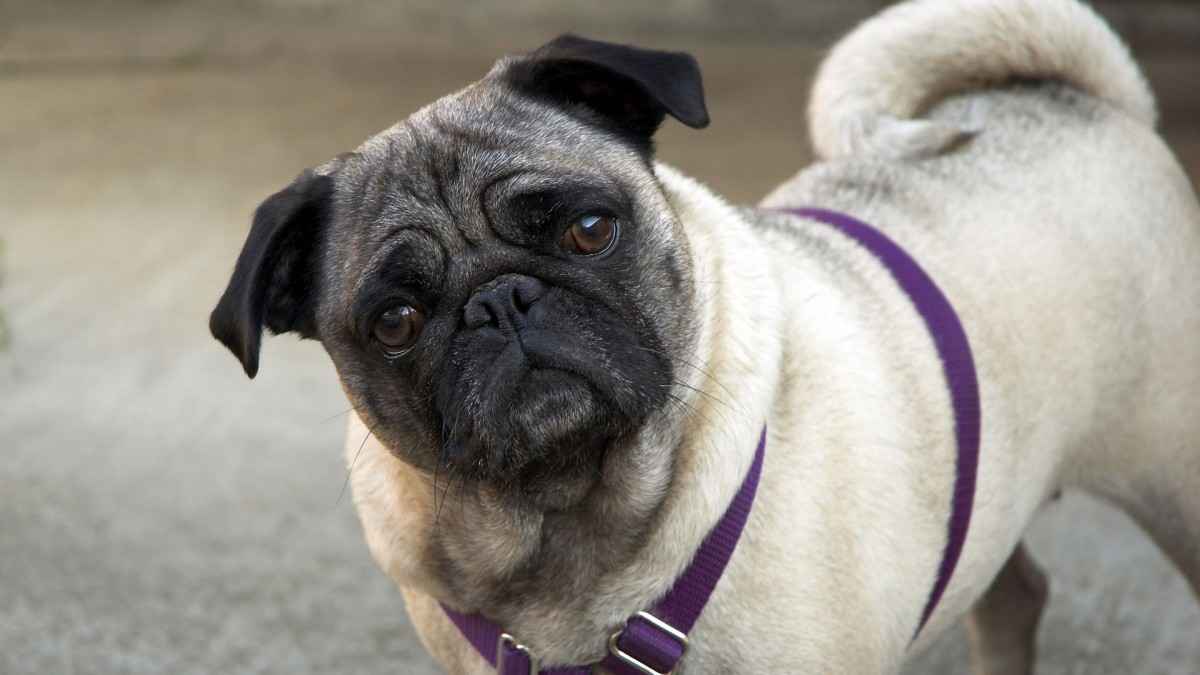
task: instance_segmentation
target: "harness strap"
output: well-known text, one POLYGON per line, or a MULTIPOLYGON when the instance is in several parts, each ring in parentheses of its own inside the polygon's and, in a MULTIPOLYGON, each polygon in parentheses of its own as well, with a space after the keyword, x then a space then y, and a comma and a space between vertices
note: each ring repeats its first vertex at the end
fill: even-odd
POLYGON ((946 542, 934 585, 929 595, 913 639, 918 635, 932 615, 949 583, 962 552, 971 520, 980 448, 981 410, 979 390, 974 362, 967 335, 949 300, 913 258, 880 231, 846 214, 817 208, 778 209, 796 216, 808 218, 830 225, 855 241, 871 253, 886 267, 909 298, 926 325, 938 352, 952 403, 957 450, 955 479, 946 542))

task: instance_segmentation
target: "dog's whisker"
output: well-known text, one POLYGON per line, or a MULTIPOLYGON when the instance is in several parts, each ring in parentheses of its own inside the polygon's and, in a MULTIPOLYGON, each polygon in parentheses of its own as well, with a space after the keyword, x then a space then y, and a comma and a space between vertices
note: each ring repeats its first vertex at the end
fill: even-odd
MULTIPOLYGON (((442 448, 439 452, 439 460, 435 462, 433 474, 432 485, 434 504, 434 521, 436 526, 440 510, 437 499, 440 468, 445 463, 447 455, 446 444, 442 443, 442 448)), ((449 466, 446 470, 449 471, 449 466)))
POLYGON ((347 415, 355 409, 352 407, 346 409, 342 411, 329 416, 318 420, 316 424, 324 424, 339 418, 347 415))
POLYGON ((690 367, 708 379, 716 386, 720 388, 730 397, 734 397, 734 393, 714 375, 708 370, 683 357, 670 354, 658 349, 637 345, 635 348, 663 357, 679 365, 690 367))
POLYGON ((351 478, 352 473, 363 450, 367 441, 374 432, 368 425, 367 432, 363 438, 362 442, 357 450, 349 468, 346 470, 346 474, 337 499, 334 506, 339 505, 346 491, 351 478))
POLYGON ((467 476, 462 473, 459 488, 459 512, 460 518, 465 512, 465 508, 467 485, 467 476))
POLYGON ((680 380, 676 380, 671 384, 661 386, 679 386, 692 391, 713 403, 723 407, 727 410, 734 413, 743 414, 744 412, 735 408, 729 403, 723 399, 711 393, 680 380))
MULTIPOLYGON (((726 416, 727 411, 718 406, 712 408, 716 415, 719 415, 722 422, 728 425, 730 421, 726 416)), ((677 385, 696 391, 694 387, 690 387, 686 383, 676 382, 677 383, 666 385, 660 385, 664 387, 671 388, 677 385)), ((688 403, 689 410, 699 415, 700 408, 692 403, 688 403)), ((711 423, 710 419, 705 416, 705 420, 711 423)), ((730 407, 729 411, 737 412, 730 407)))
POLYGON ((347 415, 352 412, 359 412, 363 409, 358 406, 352 404, 350 407, 342 411, 316 421, 318 425, 326 423, 347 415))
POLYGON ((673 401, 681 407, 685 414, 693 414, 699 416, 706 424, 713 425, 713 422, 711 418, 691 404, 672 393, 668 392, 667 395, 669 399, 673 401))

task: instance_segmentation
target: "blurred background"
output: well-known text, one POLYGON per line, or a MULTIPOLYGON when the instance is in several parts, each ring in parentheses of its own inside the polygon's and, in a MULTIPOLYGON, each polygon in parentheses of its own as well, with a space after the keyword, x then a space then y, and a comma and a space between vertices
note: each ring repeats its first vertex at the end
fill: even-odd
MULTIPOLYGON (((660 156, 736 201, 754 201, 809 160, 802 113, 815 64, 837 35, 888 3, 876 1, 720 0, 515 0, 493 3, 445 0, 0 1, 0 512, 0 673, 435 673, 407 622, 400 596, 370 561, 343 485, 342 437, 347 405, 320 345, 283 337, 266 341, 260 375, 253 383, 207 333, 206 316, 222 289, 256 204, 303 169, 348 149, 422 105, 477 78, 504 52, 529 50, 562 31, 692 51, 704 69, 713 125, 698 133, 668 122, 660 137, 660 156)), ((1200 610, 1183 581, 1125 517, 1095 501, 1070 496, 1050 507, 1031 533, 1032 549, 1051 574, 1053 598, 1040 633, 1041 674, 1200 673, 1200 610)), ((1200 174, 1200 1, 1102 2, 1098 6, 1133 45, 1161 99, 1164 133, 1194 177, 1200 174)), ((964 633, 959 628, 918 659, 906 673, 965 673, 964 633)))

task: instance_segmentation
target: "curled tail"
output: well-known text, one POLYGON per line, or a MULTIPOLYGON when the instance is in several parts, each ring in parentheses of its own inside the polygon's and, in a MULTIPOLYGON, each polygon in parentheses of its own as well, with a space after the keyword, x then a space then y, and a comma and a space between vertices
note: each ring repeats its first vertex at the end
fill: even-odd
POLYGON ((820 68, 809 101, 810 136, 818 155, 825 159, 861 153, 897 157, 935 154, 977 128, 970 122, 957 126, 915 117, 948 95, 1017 78, 1060 80, 1108 102, 1151 127, 1156 123, 1156 103, 1147 83, 1123 42, 1091 8, 1076 0, 912 0, 889 9, 862 23, 835 46, 820 68))

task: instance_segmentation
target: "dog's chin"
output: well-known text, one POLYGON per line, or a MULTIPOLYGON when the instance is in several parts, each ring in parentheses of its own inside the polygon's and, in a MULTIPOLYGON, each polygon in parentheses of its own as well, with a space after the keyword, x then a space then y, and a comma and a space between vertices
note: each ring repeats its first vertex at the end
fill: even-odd
POLYGON ((544 508, 564 508, 581 500, 598 480, 605 450, 613 438, 605 419, 614 413, 584 378, 563 370, 531 370, 518 388, 509 422, 516 437, 521 439, 518 457, 509 476, 499 476, 500 480, 515 479, 513 486, 520 495, 544 508))
POLYGON ((566 466, 559 466, 535 461, 526 466, 516 484, 508 489, 509 494, 529 506, 542 511, 562 511, 567 510, 583 501, 600 480, 604 451, 581 456, 579 461, 566 466))
POLYGON ((581 500, 599 479, 605 451, 615 438, 619 412, 594 384, 580 374, 553 368, 517 369, 504 373, 505 386, 491 388, 482 409, 486 412, 472 421, 470 433, 456 443, 456 457, 451 458, 453 467, 470 478, 545 509, 565 508, 581 500))

